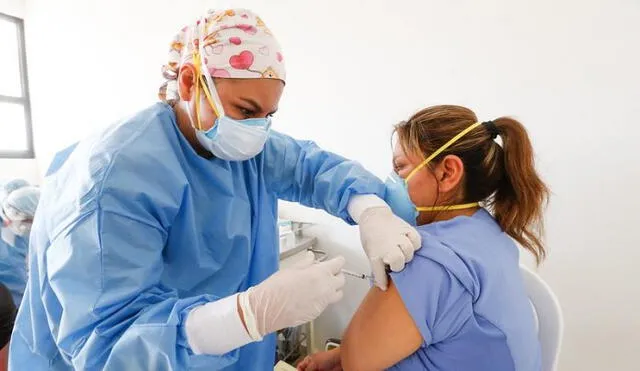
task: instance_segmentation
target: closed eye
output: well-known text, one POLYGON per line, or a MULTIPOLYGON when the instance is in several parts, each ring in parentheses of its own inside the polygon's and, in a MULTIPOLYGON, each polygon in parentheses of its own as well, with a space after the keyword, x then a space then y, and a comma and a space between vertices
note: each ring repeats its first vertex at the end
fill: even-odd
POLYGON ((237 106, 238 110, 242 115, 245 118, 253 118, 256 116, 256 112, 254 110, 239 106, 237 106))

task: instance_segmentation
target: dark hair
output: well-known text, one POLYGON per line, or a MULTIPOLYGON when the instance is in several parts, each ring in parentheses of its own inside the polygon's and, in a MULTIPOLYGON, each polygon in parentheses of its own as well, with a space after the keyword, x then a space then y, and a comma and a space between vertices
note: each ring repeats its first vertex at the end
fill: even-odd
MULTIPOLYGON (((543 229, 543 212, 550 192, 537 173, 534 164, 534 154, 531 142, 523 125, 514 119, 507 117, 501 117, 485 125, 481 125, 469 132, 433 160, 435 164, 448 155, 457 155, 464 163, 464 175, 460 201, 464 203, 481 201, 491 210, 496 220, 504 231, 535 256, 538 263, 545 259, 546 253, 542 243, 543 229), (493 140, 497 133, 501 139, 502 146, 493 140)), ((412 116, 408 121, 398 124, 395 129, 400 144, 406 153, 416 153, 424 157, 434 152, 459 133, 478 121, 474 112, 464 107, 449 105, 443 105, 426 108, 412 116)))
POLYGON ((9 291, 4 284, 0 283, 0 349, 4 348, 7 343, 9 342, 13 328, 15 318, 17 309, 9 291))

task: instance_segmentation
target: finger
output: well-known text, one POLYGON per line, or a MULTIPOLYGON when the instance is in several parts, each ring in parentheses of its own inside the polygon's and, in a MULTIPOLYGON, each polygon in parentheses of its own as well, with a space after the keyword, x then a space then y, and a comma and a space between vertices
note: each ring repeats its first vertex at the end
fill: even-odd
POLYGON ((313 364, 311 360, 309 359, 310 360, 305 359, 302 363, 297 366, 297 370, 300 371, 314 371, 313 364))
POLYGON ((310 355, 312 356, 307 356, 307 358, 305 360, 306 362, 304 371, 317 371, 318 369, 316 362, 314 360, 314 355, 310 355))
POLYGON ((341 273, 331 278, 331 286, 334 290, 338 290, 342 289, 345 285, 346 281, 345 275, 341 273))
POLYGON ((411 242, 414 250, 416 250, 420 249, 422 240, 421 235, 413 228, 411 228, 406 234, 408 238, 411 242))
POLYGON ((315 258, 314 252, 308 251, 307 252, 303 258, 299 261, 294 264, 293 267, 300 269, 306 268, 309 267, 314 264, 315 258))
POLYGON ((307 368, 310 362, 310 356, 306 356, 303 361, 300 362, 297 366, 297 370, 300 371, 308 371, 307 368))
POLYGON ((402 252, 399 247, 394 250, 389 251, 385 257, 383 258, 383 262, 390 267, 393 272, 399 272, 403 270, 405 265, 405 258, 402 252))
POLYGON ((344 294, 342 290, 338 290, 334 292, 329 296, 329 304, 332 304, 338 302, 343 299, 344 294))
POLYGON ((385 264, 380 258, 377 258, 370 261, 375 285, 381 289, 381 290, 385 291, 387 290, 388 282, 385 264))
POLYGON ((414 255, 414 251, 415 251, 411 241, 407 238, 400 243, 399 247, 403 254, 404 255, 405 263, 410 261, 413 259, 414 255))
POLYGON ((326 269, 329 272, 334 275, 336 275, 341 272, 341 270, 344 266, 346 261, 345 261, 344 257, 340 256, 339 256, 325 262, 319 263, 319 265, 322 269, 326 269))

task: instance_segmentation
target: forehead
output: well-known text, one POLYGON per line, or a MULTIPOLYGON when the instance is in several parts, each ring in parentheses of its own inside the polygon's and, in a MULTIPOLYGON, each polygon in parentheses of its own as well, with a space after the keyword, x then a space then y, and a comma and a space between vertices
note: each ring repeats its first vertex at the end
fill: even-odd
POLYGON ((404 149, 403 149, 401 144, 397 139, 393 141, 393 154, 394 158, 399 157, 406 157, 406 155, 404 149))
POLYGON ((283 92, 284 84, 281 80, 271 79, 218 79, 216 83, 219 94, 241 98, 249 98, 257 101, 262 104, 269 105, 277 105, 283 92))
POLYGON ((419 164, 424 160, 423 156, 419 153, 406 153, 399 140, 395 140, 393 144, 393 161, 406 161, 413 164, 419 164))

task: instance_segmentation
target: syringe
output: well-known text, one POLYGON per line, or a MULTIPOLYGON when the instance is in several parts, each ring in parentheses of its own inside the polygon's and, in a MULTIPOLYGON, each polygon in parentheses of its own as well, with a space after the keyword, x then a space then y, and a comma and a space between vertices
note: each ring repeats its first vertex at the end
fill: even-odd
POLYGON ((341 272, 345 274, 353 277, 362 279, 369 280, 373 277, 372 276, 360 273, 358 273, 345 269, 341 269, 341 272))

